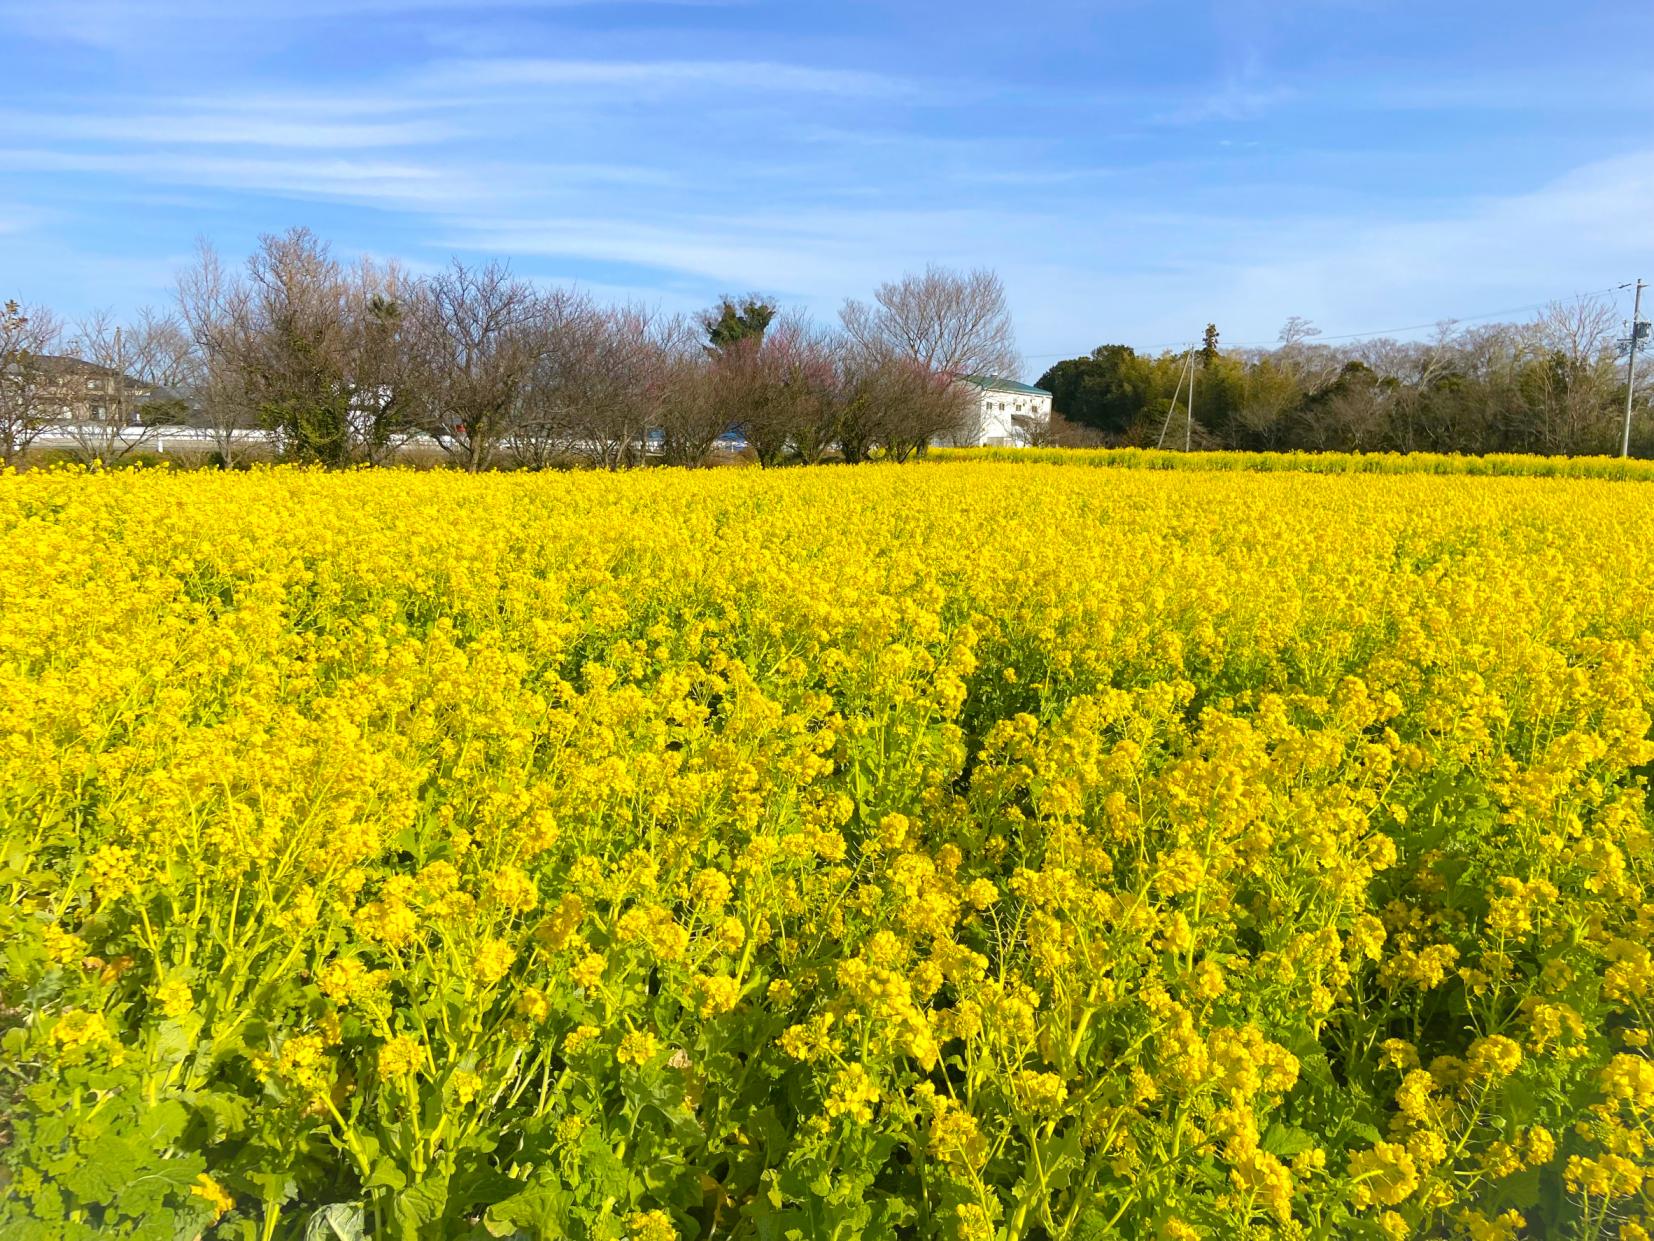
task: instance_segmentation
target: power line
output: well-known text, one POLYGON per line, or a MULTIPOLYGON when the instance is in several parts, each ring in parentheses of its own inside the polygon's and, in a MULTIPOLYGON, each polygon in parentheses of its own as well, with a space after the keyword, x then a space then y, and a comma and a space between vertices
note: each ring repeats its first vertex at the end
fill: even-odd
MULTIPOLYGON (((1314 343, 1324 343, 1383 337, 1405 332, 1424 330, 1435 327, 1444 322, 1453 324, 1470 323, 1512 314, 1541 309, 1556 302, 1578 301, 1630 288, 1629 283, 1603 289, 1471 315, 1450 317, 1412 325, 1329 336, 1316 336, 1309 339, 1314 343)), ((1176 341, 1159 343, 1143 347, 1147 351, 1156 352, 1181 348, 1187 342, 1176 341)), ((1229 344, 1228 348, 1265 348, 1281 343, 1277 340, 1229 344)), ((1025 360, 1030 361, 1073 357, 1077 355, 1061 353, 1025 355, 1025 360)))

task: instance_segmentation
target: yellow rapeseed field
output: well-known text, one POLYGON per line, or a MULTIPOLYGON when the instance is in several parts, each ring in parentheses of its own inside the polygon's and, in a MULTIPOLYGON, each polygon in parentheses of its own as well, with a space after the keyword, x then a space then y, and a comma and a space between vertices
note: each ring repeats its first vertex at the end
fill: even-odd
POLYGON ((1654 673, 1654 492, 1639 483, 1572 479, 1160 472, 941 461, 917 466, 598 475, 26 473, 0 485, 0 1238, 827 1238, 1646 1237, 1654 1157, 1654 921, 1647 794, 1654 673))

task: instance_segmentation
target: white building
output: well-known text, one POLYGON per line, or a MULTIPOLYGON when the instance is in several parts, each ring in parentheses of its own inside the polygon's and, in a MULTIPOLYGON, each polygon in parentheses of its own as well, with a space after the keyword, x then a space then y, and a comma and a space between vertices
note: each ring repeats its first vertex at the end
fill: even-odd
POLYGON ((1020 446, 1028 443, 1030 434, 1042 431, 1049 425, 1052 412, 1052 395, 1049 391, 1012 380, 991 376, 967 376, 962 381, 973 389, 977 398, 979 415, 975 426, 959 437, 960 446, 1020 446))

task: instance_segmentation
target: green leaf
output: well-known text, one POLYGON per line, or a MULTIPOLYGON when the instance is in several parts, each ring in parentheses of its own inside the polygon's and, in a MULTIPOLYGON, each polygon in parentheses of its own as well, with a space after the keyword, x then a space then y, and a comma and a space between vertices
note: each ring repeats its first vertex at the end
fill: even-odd
POLYGON ((1354 1120, 1350 1120, 1343 1127, 1360 1138, 1370 1143, 1377 1143, 1383 1140, 1383 1135, 1377 1127, 1369 1123, 1354 1120))
POLYGON ((139 1134, 151 1147, 160 1148, 174 1143, 188 1125, 189 1112, 183 1103, 175 1099, 168 1099, 138 1112, 140 1123, 139 1134))
POLYGON ((188 1100, 206 1124, 208 1144, 216 1143, 241 1132, 246 1126, 252 1107, 251 1101, 243 1096, 224 1091, 202 1091, 189 1096, 188 1100))
POLYGON ((438 1231, 430 1226, 443 1219, 448 1197, 448 1180, 446 1175, 436 1175, 425 1179, 398 1193, 392 1202, 391 1215, 393 1233, 405 1241, 420 1241, 438 1231))
POLYGON ((565 1225, 571 1197, 562 1187, 553 1185, 536 1185, 491 1206, 483 1217, 485 1225, 493 1236, 504 1237, 518 1230, 525 1230, 534 1238, 553 1238, 565 1235, 565 1225))
POLYGON ((1261 1140, 1261 1149, 1280 1158, 1289 1158, 1313 1147, 1315 1143, 1312 1135, 1300 1128, 1276 1122, 1271 1124, 1261 1140))
POLYGON ((407 1177, 394 1160, 387 1156, 376 1161, 364 1187, 368 1189, 387 1189, 395 1191, 403 1190, 407 1184, 407 1177))
POLYGON ((103 1205, 112 1203, 123 1187, 136 1178, 141 1161, 129 1142, 116 1139, 104 1139, 97 1144, 95 1158, 76 1160, 77 1166, 62 1176, 62 1184, 84 1205, 103 1205))
POLYGON ((1527 1168, 1501 1180, 1499 1184, 1500 1197, 1518 1210, 1525 1212, 1538 1205, 1541 1199, 1542 1168, 1527 1168))
POLYGON ((164 1020, 156 1030, 154 1037, 154 1053, 159 1064, 170 1066, 180 1063, 195 1049, 203 1023, 203 1017, 198 1013, 190 1013, 181 1018, 164 1020))
POLYGON ((304 1241, 364 1241, 364 1211, 361 1203, 350 1202, 328 1204, 312 1214, 307 1222, 304 1234, 304 1241))

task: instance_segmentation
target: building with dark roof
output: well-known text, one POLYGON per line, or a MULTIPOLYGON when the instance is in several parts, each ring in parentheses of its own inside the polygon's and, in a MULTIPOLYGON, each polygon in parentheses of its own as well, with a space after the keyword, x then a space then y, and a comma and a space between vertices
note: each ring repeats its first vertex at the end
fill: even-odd
POLYGON ((1052 394, 1047 390, 1013 380, 995 376, 966 376, 960 381, 974 389, 978 410, 976 422, 955 439, 963 446, 1015 446, 1024 444, 1049 425, 1052 409, 1052 394))

